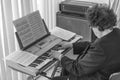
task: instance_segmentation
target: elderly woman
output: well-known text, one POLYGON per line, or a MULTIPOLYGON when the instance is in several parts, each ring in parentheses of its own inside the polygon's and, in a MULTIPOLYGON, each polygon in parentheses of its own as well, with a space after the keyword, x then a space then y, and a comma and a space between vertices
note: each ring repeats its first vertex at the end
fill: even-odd
POLYGON ((66 72, 67 74, 62 76, 56 77, 55 76, 52 80, 89 80, 108 80, 110 75, 115 72, 119 71, 120 69, 120 30, 117 28, 115 28, 116 24, 116 16, 112 9, 109 8, 109 7, 102 5, 97 5, 93 7, 89 9, 88 8, 88 13, 87 18, 88 16, 88 21, 90 22, 90 26, 97 38, 94 42, 89 44, 90 43, 84 42, 85 43, 80 42, 72 44, 66 43, 68 42, 61 43, 63 48, 69 47, 73 47, 74 54, 75 53, 76 53, 80 55, 76 60, 73 60, 69 58, 66 56, 61 55, 60 53, 54 52, 50 55, 53 55, 51 56, 60 60, 61 60, 61 64, 63 68, 66 72), (84 52, 83 53, 83 54, 80 53, 84 52))

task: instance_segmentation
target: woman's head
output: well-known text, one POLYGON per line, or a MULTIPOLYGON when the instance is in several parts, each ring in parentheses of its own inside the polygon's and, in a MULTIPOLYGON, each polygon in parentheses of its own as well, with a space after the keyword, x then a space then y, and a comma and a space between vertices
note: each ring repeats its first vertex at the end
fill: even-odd
POLYGON ((94 6, 93 7, 88 9, 87 14, 88 21, 90 22, 90 26, 94 28, 98 28, 99 31, 103 31, 107 29, 112 29, 116 24, 117 18, 116 20, 116 15, 112 9, 111 9, 107 6, 100 4, 98 4, 94 6))

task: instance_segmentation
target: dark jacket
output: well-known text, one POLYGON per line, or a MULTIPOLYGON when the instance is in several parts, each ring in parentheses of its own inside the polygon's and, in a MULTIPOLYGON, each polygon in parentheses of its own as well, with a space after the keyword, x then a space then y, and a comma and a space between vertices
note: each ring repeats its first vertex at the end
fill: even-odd
MULTIPOLYGON (((69 58, 65 56, 61 59, 61 63, 62 67, 66 69, 70 74, 70 80, 108 80, 109 76, 113 73, 119 71, 120 71, 120 30, 116 28, 112 31, 112 32, 99 39, 97 39, 86 48, 82 55, 80 54, 82 56, 80 56, 75 60, 69 59, 69 58)), ((76 44, 73 44, 73 48, 75 53, 79 53, 77 52, 81 53, 80 48, 81 45, 77 45, 80 43, 76 44)))

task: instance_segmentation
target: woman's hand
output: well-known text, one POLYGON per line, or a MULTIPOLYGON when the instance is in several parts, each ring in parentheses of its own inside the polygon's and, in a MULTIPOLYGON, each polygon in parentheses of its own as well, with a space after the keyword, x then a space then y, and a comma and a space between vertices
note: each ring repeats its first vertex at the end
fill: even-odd
POLYGON ((68 48, 73 47, 72 43, 63 41, 64 42, 62 42, 58 44, 62 46, 60 47, 58 48, 60 49, 64 49, 68 48))
POLYGON ((63 56, 60 52, 52 50, 51 51, 49 54, 52 55, 49 57, 54 58, 55 58, 59 60, 61 60, 62 56, 63 56))
MULTIPOLYGON (((61 60, 62 56, 63 58, 63 54, 61 54, 61 52, 53 50, 52 49, 50 53, 48 53, 52 56, 49 58, 55 58, 59 60, 61 60)), ((65 49, 71 47, 72 47, 72 43, 67 42, 63 41, 64 42, 59 43, 60 47, 58 47, 58 50, 65 49)))

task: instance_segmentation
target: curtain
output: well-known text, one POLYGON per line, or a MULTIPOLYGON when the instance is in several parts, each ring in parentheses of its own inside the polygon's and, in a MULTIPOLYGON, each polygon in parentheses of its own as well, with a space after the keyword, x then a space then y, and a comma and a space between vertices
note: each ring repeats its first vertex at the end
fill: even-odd
POLYGON ((61 1, 65 1, 63 0, 40 0, 42 1, 38 0, 37 1, 37 5, 38 5, 37 9, 39 10, 41 14, 43 19, 44 19, 47 26, 50 32, 53 28, 54 30, 54 28, 56 25, 56 12, 59 11, 59 4, 61 1), (41 8, 41 5, 43 5, 43 8, 41 8))
POLYGON ((110 0, 110 8, 112 8, 117 15, 117 27, 119 27, 120 29, 120 0, 110 0))
POLYGON ((15 20, 32 12, 36 10, 39 10, 41 14, 43 19, 44 19, 47 26, 49 30, 52 30, 56 25, 56 13, 59 9, 59 3, 64 0, 0 0, 0 80, 26 80, 28 75, 26 75, 11 69, 6 65, 5 57, 11 53, 16 50, 19 50, 19 46, 15 35, 16 29, 15 29, 13 24, 13 20, 15 20), (43 3, 42 6, 38 4, 38 2, 43 3), (38 6, 42 7, 41 8, 40 10, 38 6))
POLYGON ((26 80, 28 75, 26 75, 11 69, 6 65, 5 57, 11 53, 16 50, 19 50, 19 46, 15 35, 16 29, 15 29, 13 24, 13 20, 15 20, 32 12, 36 10, 39 10, 43 19, 44 19, 47 26, 50 31, 56 26, 56 13, 59 9, 59 3, 64 0, 0 0, 0 80, 26 80), (41 3, 42 1, 42 5, 37 4, 40 3, 41 3), (38 7, 39 5, 40 7, 38 7), (41 9, 39 8, 41 7, 41 9))
POLYGON ((6 64, 5 57, 14 51, 19 49, 18 43, 16 39, 15 34, 14 34, 16 30, 15 29, 13 24, 13 20, 14 20, 23 16, 26 15, 34 10, 33 5, 35 3, 31 3, 35 0, 0 0, 0 80, 26 80, 27 76, 27 75, 20 73, 9 68, 6 64))

